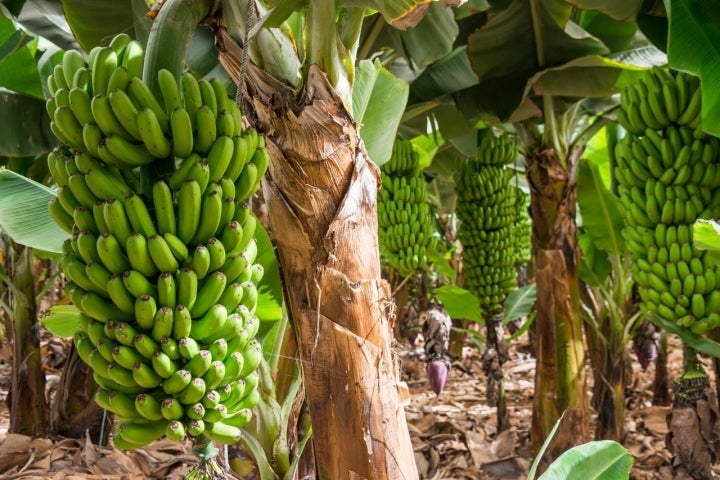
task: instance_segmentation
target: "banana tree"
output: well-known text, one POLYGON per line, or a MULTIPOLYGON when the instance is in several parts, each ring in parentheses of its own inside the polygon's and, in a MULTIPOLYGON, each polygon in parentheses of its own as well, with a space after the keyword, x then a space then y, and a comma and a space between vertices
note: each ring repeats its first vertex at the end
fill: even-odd
POLYGON ((582 298, 587 315, 586 324, 588 347, 594 378, 592 403, 598 414, 596 438, 622 441, 624 437, 625 387, 627 356, 626 346, 640 316, 633 302, 630 273, 630 260, 620 234, 623 223, 622 206, 611 192, 610 152, 614 151, 613 140, 618 126, 610 125, 593 137, 579 165, 578 182, 579 193, 578 199, 582 222, 579 242, 582 250, 581 287, 582 298))
POLYGON ((518 1, 494 6, 489 15, 471 15, 461 21, 462 31, 470 32, 465 45, 429 68, 412 83, 411 98, 420 101, 451 93, 466 117, 495 123, 513 122, 524 155, 531 196, 531 214, 533 226, 533 262, 537 291, 537 370, 535 384, 533 426, 533 444, 537 449, 563 411, 566 415, 548 455, 554 457, 589 434, 588 400, 585 391, 585 358, 580 311, 579 262, 575 219, 577 195, 576 175, 577 166, 589 138, 606 120, 589 122, 594 116, 611 108, 613 104, 580 99, 607 98, 632 79, 647 65, 665 60, 661 53, 647 44, 631 44, 637 28, 633 21, 639 6, 621 2, 604 2, 599 6, 559 0, 550 2, 518 1), (583 8, 587 7, 599 10, 591 14, 583 8))

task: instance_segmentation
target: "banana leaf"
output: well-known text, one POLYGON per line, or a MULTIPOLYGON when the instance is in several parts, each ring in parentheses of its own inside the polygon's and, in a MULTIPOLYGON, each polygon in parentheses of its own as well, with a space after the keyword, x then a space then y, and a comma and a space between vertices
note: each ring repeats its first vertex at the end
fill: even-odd
POLYGON ((280 320, 282 317, 283 295, 279 271, 278 263, 274 248, 267 232, 262 225, 258 224, 256 228, 255 236, 258 246, 258 256, 255 262, 262 265, 264 270, 263 277, 258 289, 258 297, 256 310, 256 314, 261 321, 268 322, 274 322, 280 320))
POLYGON ((48 152, 58 143, 49 128, 49 118, 46 112, 44 100, 25 94, 13 92, 0 87, 0 122, 3 126, 0 130, 0 156, 7 157, 33 157, 48 152))
POLYGON ((71 338, 76 331, 80 329, 80 312, 74 305, 56 305, 50 308, 49 315, 42 317, 39 321, 55 336, 61 338, 71 338))
POLYGON ((377 61, 362 60, 356 70, 356 76, 352 94, 353 110, 354 119, 360 127, 360 135, 364 143, 370 158, 376 165, 380 166, 388 161, 391 155, 396 133, 406 105, 408 93, 407 83, 395 77, 377 61))
POLYGON ((582 221, 583 230, 590 236, 596 248, 614 255, 620 255, 625 251, 624 242, 621 237, 621 231, 623 227, 623 208, 616 196, 610 192, 611 179, 610 166, 605 130, 603 129, 590 140, 583 159, 579 162, 577 180, 578 200, 582 221))
POLYGON ((535 282, 521 287, 509 293, 505 302, 505 316, 503 320, 503 326, 515 320, 529 316, 534 308, 537 296, 537 290, 535 282))
POLYGON ((37 41, 22 30, 18 24, 9 16, 9 12, 0 5, 0 85, 9 90, 41 98, 43 97, 43 92, 34 57, 37 50, 37 41))
POLYGON ((482 322, 482 311, 477 297, 469 291, 454 285, 443 285, 437 289, 436 294, 438 299, 443 305, 446 311, 451 318, 458 319, 467 319, 476 322, 482 322))
POLYGON ((697 75, 701 78, 702 98, 702 126, 705 131, 716 136, 720 136, 720 93, 716 87, 720 82, 720 70, 716 67, 720 62, 720 30, 716 27, 720 21, 720 10, 716 1, 710 0, 670 0, 668 54, 671 67, 697 75))
POLYGON ((3 169, 0 173, 0 227, 17 243, 48 252, 60 253, 62 249, 62 244, 68 236, 51 218, 48 209, 48 203, 55 195, 53 191, 47 187, 9 170, 3 169))
POLYGON ((716 358, 720 358, 720 343, 714 341, 704 336, 696 334, 687 328, 682 327, 657 315, 649 315, 650 321, 662 329, 672 334, 676 335, 687 345, 701 353, 716 358))
POLYGON ((78 49, 79 46, 73 37, 69 27, 65 21, 61 2, 46 0, 27 0, 17 18, 17 22, 25 29, 42 38, 50 42, 55 46, 64 50, 71 49, 78 49))
POLYGON ((629 478, 631 466, 634 460, 630 452, 617 442, 606 440, 598 440, 574 447, 567 451, 557 458, 539 478, 539 480, 561 480, 575 478, 586 480, 619 480, 629 478))
POLYGON ((84 51, 88 52, 96 45, 107 45, 114 35, 123 32, 133 36, 134 30, 135 16, 133 10, 133 2, 129 0, 118 0, 111 2, 98 2, 94 0, 63 0, 62 2, 65 18, 75 38, 84 51))

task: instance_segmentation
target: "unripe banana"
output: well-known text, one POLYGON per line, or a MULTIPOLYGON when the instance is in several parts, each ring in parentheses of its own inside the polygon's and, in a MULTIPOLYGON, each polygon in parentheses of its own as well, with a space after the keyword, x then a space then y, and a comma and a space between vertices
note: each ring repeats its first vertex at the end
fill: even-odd
POLYGON ((153 235, 148 238, 148 246, 151 258, 160 272, 168 272, 173 273, 178 270, 179 264, 168 244, 162 235, 153 235))
POLYGON ((196 120, 197 128, 194 143, 194 148, 196 152, 203 156, 207 155, 215 141, 217 136, 216 119, 215 115, 210 106, 204 104, 198 108, 196 115, 196 120))
POLYGON ((196 180, 188 180, 182 184, 178 193, 178 214, 177 235, 184 243, 189 244, 192 240, 198 228, 202 202, 202 192, 200 186, 196 180))
POLYGON ((191 334, 191 328, 193 323, 192 318, 188 309, 185 305, 179 304, 174 308, 173 329, 173 338, 180 339, 187 337, 191 334))
POLYGON ((176 232, 176 221, 173 196, 172 191, 167 183, 161 180, 154 183, 152 191, 153 199, 153 203, 155 211, 155 217, 157 224, 157 229, 160 234, 170 233, 174 235, 176 232))
POLYGON ((131 97, 138 106, 139 112, 145 109, 151 110, 158 125, 161 132, 165 132, 169 131, 169 120, 163 108, 154 96, 147 85, 139 78, 131 78, 129 86, 129 92, 131 97))
POLYGON ((129 269, 122 273, 122 280, 124 285, 130 294, 137 298, 145 295, 155 297, 157 296, 157 287, 148 278, 138 271, 129 269))
POLYGON ((160 342, 164 339, 172 336, 174 318, 173 309, 166 307, 162 307, 157 310, 151 333, 151 337, 156 341, 160 342))
POLYGON ((227 283, 227 279, 224 273, 218 271, 209 275, 204 284, 198 291, 196 300, 190 311, 193 318, 197 318, 202 316, 215 305, 222 295, 227 283))
POLYGON ((126 243, 126 251, 132 269, 137 271, 146 277, 152 277, 158 274, 158 270, 150 255, 148 244, 146 237, 137 232, 132 232, 126 243))
POLYGON ((132 369, 133 378, 136 383, 143 388, 152 389, 160 386, 163 382, 163 378, 156 373, 152 367, 145 363, 141 362, 137 362, 132 369))
POLYGON ((142 295, 136 299, 135 306, 135 320, 140 327, 146 330, 150 330, 153 328, 155 316, 157 312, 157 306, 155 297, 147 295, 142 295))
POLYGON ((193 321, 191 326, 190 335, 191 337, 200 341, 210 339, 218 331, 222 329, 227 320, 228 314, 227 308, 221 304, 215 304, 204 313, 202 317, 193 321))
POLYGON ((159 158, 164 158, 170 155, 172 148, 170 140, 165 136, 161 122, 154 111, 149 108, 140 108, 136 119, 139 132, 143 143, 148 152, 154 157, 159 158))
POLYGON ((177 301, 177 286, 175 280, 175 276, 169 272, 164 272, 158 276, 157 286, 158 296, 158 306, 163 307, 175 308, 177 301))
POLYGON ((107 284, 107 288, 108 294, 114 305, 120 310, 125 313, 134 314, 134 308, 135 298, 126 288, 122 279, 122 276, 112 273, 108 279, 107 284))
POLYGON ((191 372, 185 369, 181 369, 174 372, 170 377, 166 378, 162 384, 163 391, 168 394, 178 394, 188 386, 193 378, 191 372))
POLYGON ((152 394, 140 393, 135 397, 135 409, 146 419, 152 421, 162 420, 163 418, 161 411, 161 404, 152 394))
POLYGON ((194 145, 192 121, 190 115, 186 109, 181 107, 177 107, 170 113, 170 126, 172 134, 172 146, 174 157, 183 158, 187 158, 192 154, 194 145))
POLYGON ((201 279, 205 277, 209 271, 211 260, 210 254, 208 248, 204 245, 197 245, 193 254, 191 265, 193 270, 196 274, 199 279, 201 279))
POLYGON ((155 372, 163 378, 168 379, 178 371, 178 367, 174 360, 169 357, 165 352, 161 351, 156 351, 151 360, 152 365, 155 372))

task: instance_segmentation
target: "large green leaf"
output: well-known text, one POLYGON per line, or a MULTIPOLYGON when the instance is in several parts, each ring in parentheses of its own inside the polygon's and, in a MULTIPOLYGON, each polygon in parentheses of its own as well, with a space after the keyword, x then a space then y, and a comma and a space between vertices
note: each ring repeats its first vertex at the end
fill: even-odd
POLYGON ((606 46, 573 23, 562 17, 564 9, 561 1, 537 2, 537 15, 534 8, 528 8, 527 1, 515 0, 508 8, 500 12, 468 38, 468 55, 473 68, 480 78, 505 76, 517 72, 534 72, 542 68, 561 65, 576 58, 588 55, 601 55, 609 52, 606 46), (543 56, 543 63, 538 59, 539 54, 543 56))
MULTIPOLYGON (((20 92, 42 98, 43 93, 34 57, 37 47, 37 40, 29 38, 9 15, 6 9, 0 5, 0 86, 16 92, 20 92)), ((3 122, 3 128, 7 124, 3 122)))
POLYGON ((439 2, 433 2, 427 13, 416 26, 400 33, 403 43, 414 64, 421 69, 447 55, 452 49, 459 30, 452 9, 445 7, 439 2))
POLYGON ((64 17, 61 3, 53 0, 27 0, 24 7, 17 20, 24 28, 38 36, 52 43, 63 50, 79 48, 64 17))
POLYGON ((505 324, 521 318, 529 316, 535 306, 537 295, 536 283, 531 283, 515 290, 509 293, 505 302, 505 316, 502 323, 505 324))
POLYGON ((613 19, 628 22, 634 20, 642 5, 643 0, 567 0, 577 8, 588 10, 594 10, 600 12, 613 19))
MULTIPOLYGON (((538 106, 526 102, 531 94, 540 94, 579 98, 609 96, 626 84, 632 82, 640 69, 613 59, 605 58, 610 52, 607 46, 569 19, 569 4, 560 0, 536 2, 537 8, 528 8, 525 1, 515 0, 508 7, 495 15, 468 37, 467 54, 469 62, 478 78, 478 84, 460 91, 456 100, 469 118, 494 118, 503 121, 517 121, 541 114, 538 106)), ((421 84, 425 93, 422 98, 429 99, 428 93, 440 93, 442 88, 435 87, 424 78, 421 84)), ((423 74, 431 80, 433 72, 429 71, 423 74)), ((462 71, 461 64, 457 64, 454 69, 462 71)), ((452 86, 456 88, 463 86, 458 82, 452 86)))
POLYGON ((673 68, 692 73, 700 77, 702 89, 702 125, 704 130, 716 136, 720 136, 720 92, 717 87, 720 83, 720 28, 720 8, 715 0, 670 0, 668 53, 670 64, 673 68))
POLYGON ((711 357, 720 358, 720 343, 714 341, 704 336, 693 333, 690 329, 680 326, 657 315, 650 315, 649 319, 660 328, 672 334, 676 335, 686 344, 699 352, 711 357))
POLYGON ((122 32, 133 35, 135 19, 132 0, 117 0, 110 2, 98 2, 94 0, 62 0, 64 14, 76 40, 85 51, 89 51, 95 46, 108 44, 115 35, 122 32))
POLYGON ((24 94, 12 92, 0 87, 0 135, 0 156, 9 157, 24 157, 35 156, 47 152, 57 143, 49 128, 49 118, 46 112, 44 100, 24 94))
POLYGON ((629 451, 617 442, 605 440, 591 442, 571 448, 555 460, 539 478, 539 480, 561 480, 572 479, 595 480, 620 480, 629 478, 630 468, 633 462, 633 457, 629 451))
POLYGON ((255 262, 263 266, 264 273, 258 289, 258 297, 256 314, 261 321, 276 321, 282 319, 283 294, 279 271, 278 263, 274 248, 267 232, 262 225, 258 224, 255 234, 255 239, 257 243, 258 255, 255 262))
POLYGON ((357 7, 375 10, 381 13, 388 23, 397 28, 404 29, 416 25, 423 17, 427 10, 427 4, 435 0, 340 0, 339 4, 343 7, 357 7))
POLYGON ((460 319, 468 319, 477 322, 482 322, 482 311, 477 297, 469 291, 454 285, 445 285, 438 288, 436 292, 437 298, 443 305, 446 311, 451 318, 460 319))
POLYGON ((9 170, 3 169, 0 173, 0 227, 16 242, 34 248, 51 252, 60 253, 62 249, 62 243, 69 235, 57 226, 50 216, 48 209, 48 202, 54 197, 54 193, 47 187, 9 170))
POLYGON ((583 159, 579 162, 577 179, 578 201, 582 218, 582 226, 585 232, 591 237, 596 248, 612 254, 618 255, 624 251, 624 243, 620 233, 623 227, 623 209, 618 199, 610 190, 610 169, 605 132, 603 129, 599 134, 595 135, 589 143, 583 159))
POLYGON ((408 87, 407 83, 395 77, 377 61, 362 60, 356 70, 356 76, 353 91, 353 115, 355 120, 360 126, 360 134, 371 160, 379 166, 387 162, 390 158, 397 130, 407 102, 408 92, 408 87))
POLYGON ((40 319, 40 322, 54 335, 61 338, 69 338, 73 336, 76 331, 80 328, 80 311, 73 305, 57 305, 50 308, 50 314, 40 319))
POLYGON ((466 46, 460 46, 427 69, 413 81, 411 87, 412 103, 423 100, 430 100, 442 96, 451 94, 478 84, 479 80, 478 76, 473 70, 467 55, 467 50, 466 46))

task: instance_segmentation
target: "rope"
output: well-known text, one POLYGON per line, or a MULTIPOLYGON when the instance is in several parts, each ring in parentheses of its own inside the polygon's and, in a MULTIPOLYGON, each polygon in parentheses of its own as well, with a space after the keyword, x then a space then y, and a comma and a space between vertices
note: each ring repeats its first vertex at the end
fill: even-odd
POLYGON ((241 62, 237 85, 235 101, 238 106, 241 106, 242 102, 242 87, 246 71, 251 28, 255 23, 257 19, 256 17, 254 0, 249 0, 248 2, 246 19, 244 39, 242 50, 241 62))

